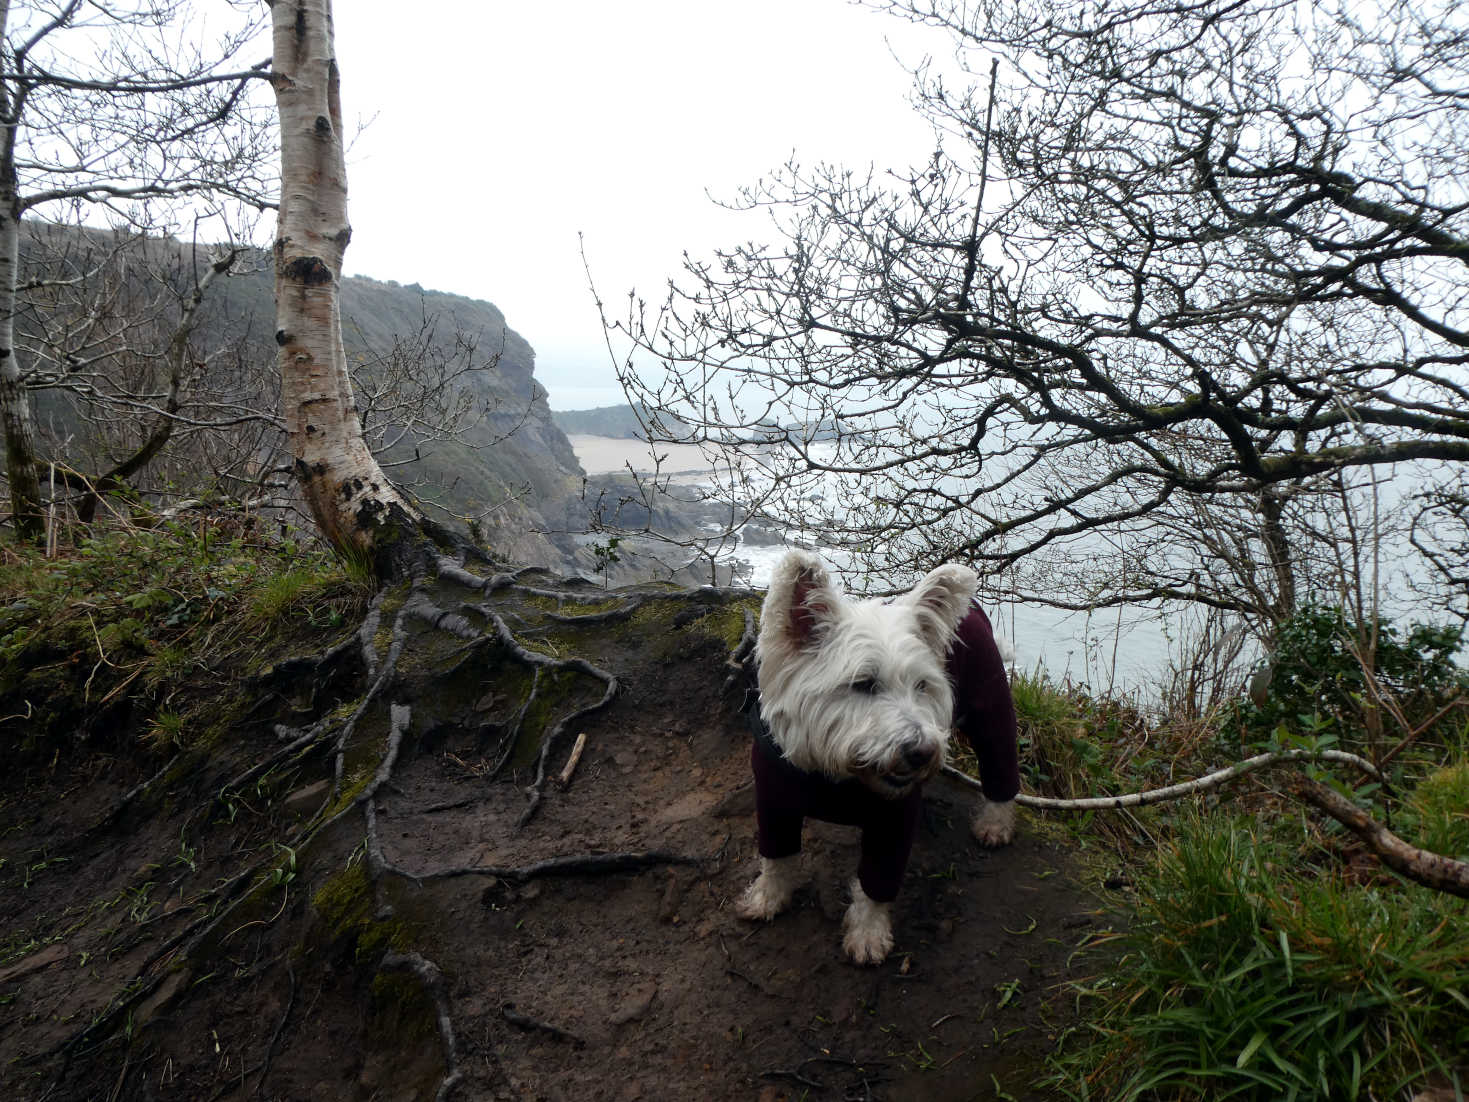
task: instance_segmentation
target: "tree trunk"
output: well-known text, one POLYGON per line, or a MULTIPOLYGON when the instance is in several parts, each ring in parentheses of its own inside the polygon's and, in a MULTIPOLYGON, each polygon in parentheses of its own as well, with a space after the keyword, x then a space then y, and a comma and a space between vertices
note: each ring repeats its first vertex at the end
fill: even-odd
POLYGON ((1274 606, 1271 610, 1270 636, 1273 640, 1279 627, 1294 613, 1296 606, 1296 590, 1294 557, 1284 515, 1284 498, 1277 488, 1267 486, 1260 491, 1258 501, 1262 520, 1261 534, 1276 585, 1274 606))
MULTIPOLYGON (((20 209, 14 157, 16 134, 15 112, 19 109, 11 90, 0 78, 0 192, 0 425, 5 437, 6 465, 12 513, 18 538, 37 543, 44 535, 43 508, 30 408, 17 357, 14 336, 14 324, 19 263, 20 209)), ((9 9, 8 0, 0 0, 0 42, 6 37, 9 9)))
POLYGON ((272 78, 279 110, 281 142, 281 192, 275 252, 278 344, 282 374, 283 411, 296 474, 313 517, 327 540, 340 554, 370 559, 381 578, 401 574, 405 544, 438 534, 390 483, 365 444, 353 398, 341 336, 339 289, 343 255, 349 239, 339 88, 330 0, 272 0, 274 63, 272 78))

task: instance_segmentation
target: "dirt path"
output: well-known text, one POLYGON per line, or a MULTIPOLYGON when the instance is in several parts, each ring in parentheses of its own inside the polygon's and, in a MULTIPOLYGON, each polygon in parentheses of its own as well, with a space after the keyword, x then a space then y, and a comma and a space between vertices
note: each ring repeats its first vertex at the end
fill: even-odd
MULTIPOLYGON (((589 744, 569 789, 549 788, 539 814, 518 831, 527 773, 487 783, 484 732, 464 723, 465 699, 406 683, 397 698, 413 702, 413 733, 373 806, 384 861, 408 874, 366 889, 361 828, 347 819, 277 865, 280 884, 257 884, 258 901, 181 956, 167 944, 185 925, 201 885, 226 877, 241 853, 267 845, 285 815, 312 813, 310 774, 268 798, 274 812, 213 810, 204 822, 186 799, 166 800, 148 818, 84 831, 144 769, 124 759, 80 758, 73 768, 12 778, 0 802, 5 952, 0 957, 0 1096, 9 1099, 669 1099, 1031 1099, 1036 1070, 1069 1020, 1067 959, 1093 922, 1095 903, 1075 887, 1063 852, 1028 833, 1006 850, 985 853, 967 835, 968 795, 942 779, 929 787, 925 824, 895 913, 896 951, 882 967, 858 968, 842 957, 839 928, 857 848, 854 830, 809 823, 806 852, 813 879, 789 913, 758 927, 737 920, 728 906, 755 871, 747 737, 721 687, 728 647, 693 616, 633 645, 607 632, 599 656, 625 685, 614 705, 581 723, 589 744), (568 854, 656 854, 629 871, 540 876, 434 875, 456 867, 524 867, 568 854), (148 981, 150 993, 95 1036, 83 1032, 131 975, 148 981), (449 1035, 457 1080, 442 1092, 449 1035)), ((233 748, 243 762, 271 745, 258 725, 233 748)))

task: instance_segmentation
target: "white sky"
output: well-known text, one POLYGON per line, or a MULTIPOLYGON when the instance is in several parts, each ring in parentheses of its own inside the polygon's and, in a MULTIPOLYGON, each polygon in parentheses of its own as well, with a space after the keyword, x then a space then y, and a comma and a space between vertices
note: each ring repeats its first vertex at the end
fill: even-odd
POLYGON ((580 258, 577 234, 581 231, 600 293, 614 310, 632 287, 656 300, 687 250, 696 256, 764 233, 762 216, 722 212, 707 195, 729 197, 790 157, 881 168, 920 164, 935 146, 932 131, 909 107, 910 79, 902 65, 948 48, 946 37, 840 0, 416 0, 344 0, 334 6, 344 114, 368 123, 349 151, 349 208, 354 234, 346 259, 346 271, 490 300, 537 351, 537 375, 559 410, 621 402, 580 258))

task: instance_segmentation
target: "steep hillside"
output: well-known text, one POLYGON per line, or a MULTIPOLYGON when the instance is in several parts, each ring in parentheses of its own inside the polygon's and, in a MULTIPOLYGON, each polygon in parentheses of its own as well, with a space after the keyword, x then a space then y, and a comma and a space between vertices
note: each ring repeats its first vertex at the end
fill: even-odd
MULTIPOLYGON (((487 541, 506 557, 568 567, 573 535, 585 527, 580 468, 565 436, 552 420, 544 389, 534 380, 535 352, 492 303, 393 282, 349 276, 342 284, 343 337, 349 359, 359 374, 359 407, 366 421, 400 442, 383 454, 393 478, 423 500, 473 518, 487 541), (402 393, 430 390, 447 378, 448 391, 418 411, 395 405, 402 393), (450 439, 435 439, 445 422, 454 422, 450 439)), ((126 348, 163 345, 180 309, 160 287, 181 295, 207 266, 208 246, 31 224, 23 260, 29 277, 87 281, 85 293, 41 291, 21 315, 23 364, 64 377, 74 362, 85 361, 102 376, 145 370, 127 362, 126 348), (107 340, 96 339, 97 325, 78 326, 100 304, 107 340)), ((273 278, 269 255, 252 251, 209 290, 192 343, 195 360, 208 365, 195 391, 228 396, 235 409, 276 410, 273 278), (210 363, 221 349, 231 353, 210 363)), ((106 470, 137 441, 76 400, 62 387, 38 391, 36 405, 49 432, 50 452, 80 470, 106 470)), ((184 463, 155 476, 187 491, 190 474, 208 480, 208 462, 184 463)), ((238 445, 253 452, 273 445, 254 439, 238 445)), ((273 462, 263 449, 260 464, 273 462)))
POLYGON ((814 822, 806 837, 814 881, 777 922, 748 925, 729 908, 757 867, 749 734, 738 712, 758 593, 648 586, 608 591, 544 571, 516 570, 371 594, 326 556, 232 539, 232 520, 204 538, 201 522, 123 536, 62 557, 0 564, 0 737, 13 751, 0 793, 0 1098, 19 1102, 475 1099, 660 1100, 893 1099, 1049 1096, 1031 1086, 1041 1060, 1072 1020, 1070 950, 1093 921, 1057 845, 1029 836, 1000 854, 980 850, 967 831, 967 793, 936 783, 898 910, 898 951, 882 967, 856 968, 840 950, 846 880, 859 858, 857 831, 814 822), (136 597, 152 602, 156 631, 144 639, 136 597), (163 564, 169 588, 132 592, 163 564))

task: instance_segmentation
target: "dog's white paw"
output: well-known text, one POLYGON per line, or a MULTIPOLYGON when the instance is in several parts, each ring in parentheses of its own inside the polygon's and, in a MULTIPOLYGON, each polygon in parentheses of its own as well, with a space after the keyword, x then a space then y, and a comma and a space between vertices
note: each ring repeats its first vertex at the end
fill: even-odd
POLYGON ((772 919, 787 907, 801 881, 799 855, 786 858, 774 859, 761 858, 761 872, 734 905, 735 913, 741 918, 753 921, 772 919))
POLYGON ((993 802, 981 799, 970 826, 974 837, 985 847, 994 848, 1010 844, 1014 839, 1016 827, 1015 801, 993 802))
POLYGON ((843 948, 853 962, 859 964, 878 964, 884 960, 893 947, 893 939, 889 904, 876 902, 868 898, 855 878, 851 883, 852 901, 844 916, 843 925, 844 929, 843 948))

